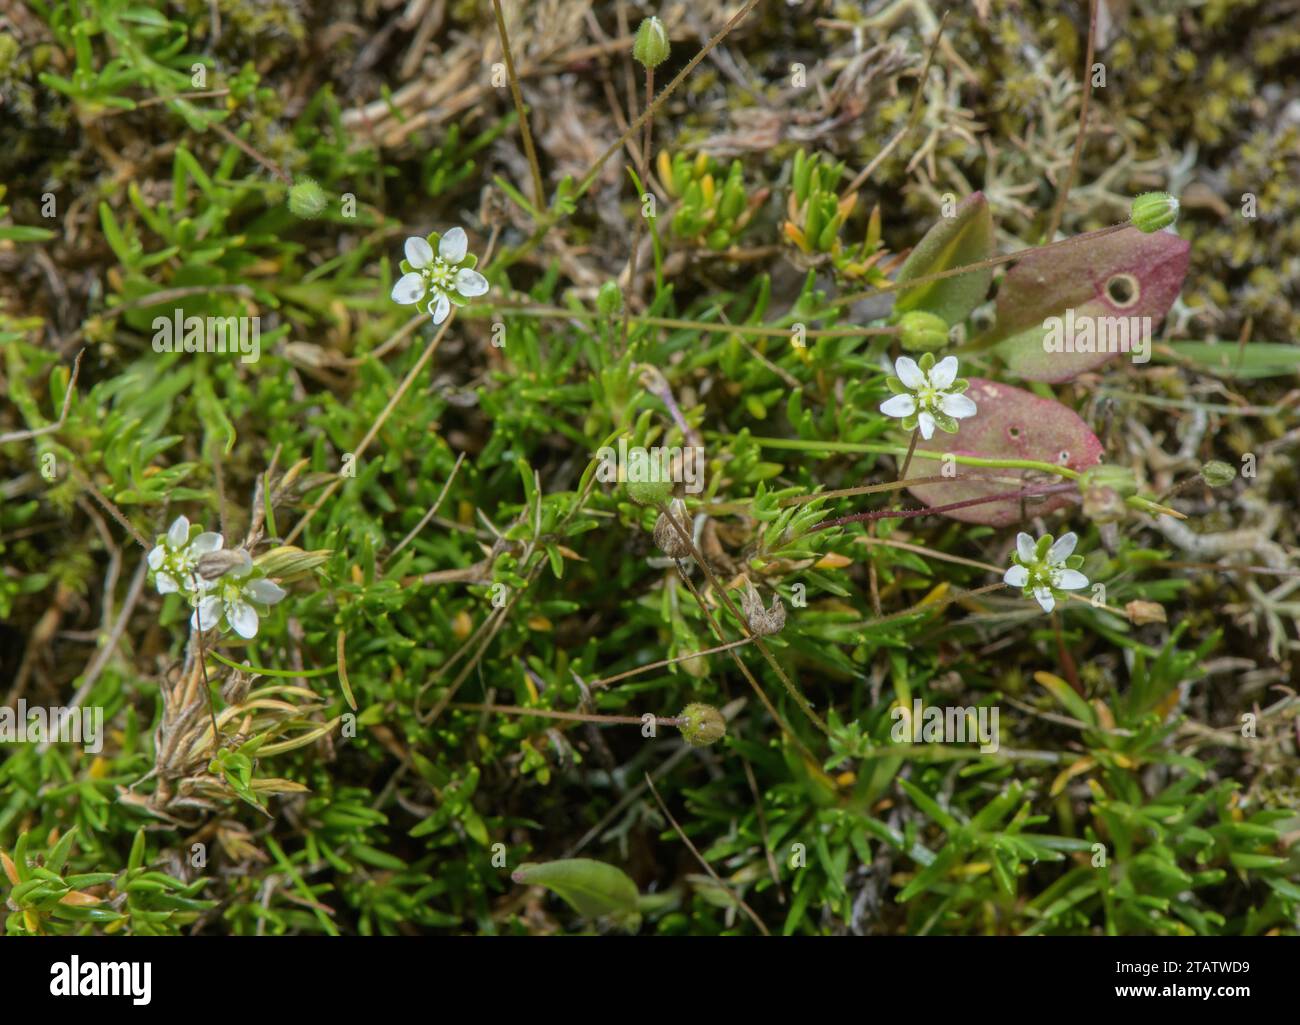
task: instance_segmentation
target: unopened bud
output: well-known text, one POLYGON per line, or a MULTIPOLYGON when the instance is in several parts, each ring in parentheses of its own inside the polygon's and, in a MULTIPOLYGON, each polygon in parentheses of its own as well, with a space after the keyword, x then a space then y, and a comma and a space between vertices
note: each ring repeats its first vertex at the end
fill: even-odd
POLYGON ((681 733, 688 744, 699 747, 711 745, 724 737, 726 733, 726 721, 722 714, 716 707, 701 703, 692 703, 685 707, 679 715, 681 733))
POLYGON ((636 504, 660 508, 671 497, 674 485, 671 481, 661 480, 652 480, 648 481, 625 481, 625 488, 628 498, 636 504))
POLYGON ((260 555, 253 561, 265 576, 277 579, 282 583, 288 583, 311 575, 313 571, 328 562, 333 553, 328 549, 305 551, 295 546, 279 546, 260 555))
POLYGON ((1168 193, 1158 192, 1140 194, 1133 201, 1131 207, 1131 223, 1141 231, 1151 233, 1173 225, 1177 219, 1179 208, 1179 201, 1168 193))
POLYGON ((326 193, 314 179, 305 177, 298 180, 290 189, 288 201, 289 208, 295 216, 306 219, 317 218, 324 210, 328 201, 326 193))
POLYGON ((903 349, 910 351, 931 351, 943 348, 949 341, 949 325, 942 317, 926 311, 914 310, 902 315, 898 322, 900 330, 899 340, 903 349))
POLYGON ((1141 600, 1129 601, 1125 606, 1125 612, 1130 622, 1136 625, 1144 625, 1154 623, 1163 623, 1167 621, 1165 609, 1158 603, 1141 600))
POLYGON ((658 17, 651 16, 642 20, 636 34, 633 49, 633 58, 647 68, 653 68, 667 60, 670 52, 670 44, 666 30, 658 17))
POLYGON ((604 283, 598 291, 596 300, 597 310, 603 317, 609 318, 614 316, 621 311, 623 303, 622 291, 616 281, 611 280, 604 283))
POLYGON ((1215 488, 1225 486, 1231 483, 1236 477, 1236 471, 1234 467, 1224 462, 1218 461, 1209 461, 1201 467, 1200 474, 1208 485, 1215 488))

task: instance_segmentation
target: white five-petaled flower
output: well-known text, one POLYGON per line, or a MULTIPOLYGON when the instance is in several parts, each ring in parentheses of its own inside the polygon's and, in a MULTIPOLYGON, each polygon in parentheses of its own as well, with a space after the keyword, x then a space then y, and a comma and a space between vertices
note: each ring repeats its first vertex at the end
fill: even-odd
POLYGON ((212 532, 202 532, 190 541, 190 523, 183 514, 173 521, 166 534, 148 554, 147 563, 150 570, 154 571, 156 588, 160 594, 206 590, 211 584, 198 577, 195 570, 198 560, 202 555, 221 549, 223 545, 222 535, 212 532))
POLYGON ((190 540, 191 525, 185 516, 176 519, 147 556, 148 567, 153 572, 155 585, 160 595, 179 593, 194 610, 190 620, 193 627, 207 630, 224 622, 246 639, 254 637, 258 632, 259 613, 252 603, 269 606, 283 599, 288 593, 256 569, 249 553, 241 548, 222 553, 215 572, 204 557, 222 551, 225 538, 218 532, 201 532, 190 540))
POLYGON ((957 380, 958 362, 955 356, 949 356, 935 364, 933 354, 927 353, 922 356, 920 365, 910 357, 900 357, 895 363, 895 376, 889 380, 889 387, 896 393, 878 407, 885 416, 900 418, 907 429, 919 427, 922 438, 930 440, 937 426, 948 433, 956 433, 956 420, 974 415, 977 410, 976 404, 964 394, 968 382, 957 380))
POLYGON ((419 303, 427 299, 427 310, 434 324, 441 324, 447 317, 452 305, 463 306, 471 298, 486 294, 489 286, 484 276, 473 269, 478 259, 467 252, 468 239, 464 230, 457 225, 439 238, 436 232, 425 238, 414 236, 407 238, 404 247, 406 259, 401 265, 405 272, 392 289, 391 298, 400 304, 406 305, 419 303), (433 246, 433 241, 438 245, 436 255, 433 246))
POLYGON ((1083 556, 1072 555, 1078 539, 1072 531, 1067 533, 1055 542, 1050 534, 1035 541, 1028 533, 1020 532, 1017 536, 1016 551, 1013 557, 1013 565, 1004 573, 1004 582, 1011 586, 1021 588, 1024 594, 1035 598, 1045 612, 1051 612, 1055 606, 1055 590, 1078 590, 1087 586, 1090 580, 1077 569, 1083 562, 1083 556))
POLYGON ((251 557, 246 550, 238 549, 239 562, 211 584, 209 592, 201 597, 191 618, 191 625, 200 630, 207 630, 220 624, 223 619, 243 638, 250 639, 257 635, 259 623, 259 614, 253 603, 270 606, 283 599, 288 593, 272 581, 264 577, 251 577, 254 567, 251 557))

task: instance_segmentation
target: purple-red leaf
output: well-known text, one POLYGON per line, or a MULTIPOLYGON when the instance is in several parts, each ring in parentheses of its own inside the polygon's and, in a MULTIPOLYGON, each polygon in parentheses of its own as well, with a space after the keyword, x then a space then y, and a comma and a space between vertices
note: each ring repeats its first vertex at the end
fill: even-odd
POLYGON ((997 297, 994 336, 1001 340, 995 348, 1013 373, 1030 380, 1061 382, 1115 359, 1121 330, 1135 352, 1143 330, 1148 341, 1180 292, 1189 264, 1189 242, 1169 232, 1146 234, 1133 227, 1097 238, 1082 238, 1048 251, 1027 253, 1005 276, 997 297), (1104 351, 1048 351, 1045 342, 1060 339, 1066 348, 1090 344, 1082 333, 1085 318, 1091 319, 1092 349, 1104 351), (1077 327, 1072 337, 1061 338, 1070 324, 1077 327))
MULTIPOLYGON (((971 378, 967 394, 979 407, 975 416, 961 420, 958 434, 937 433, 930 442, 920 443, 923 449, 984 458, 1030 460, 1061 465, 1080 471, 1099 462, 1103 451, 1099 440, 1076 413, 1056 400, 1042 399, 1019 388, 979 378, 971 378)), ((956 463, 951 468, 964 479, 914 486, 908 489, 927 506, 943 506, 971 499, 1018 491, 1016 480, 1031 484, 1056 482, 1056 478, 1026 470, 977 468, 956 463), (971 477, 997 477, 997 482, 965 479, 971 477)), ((1022 521, 1020 499, 976 504, 943 514, 960 521, 1001 527, 1022 521)), ((1047 514, 1072 502, 1070 493, 1025 499, 1026 514, 1047 514)), ((938 475, 944 471, 943 464, 933 459, 913 458, 908 478, 938 475)))

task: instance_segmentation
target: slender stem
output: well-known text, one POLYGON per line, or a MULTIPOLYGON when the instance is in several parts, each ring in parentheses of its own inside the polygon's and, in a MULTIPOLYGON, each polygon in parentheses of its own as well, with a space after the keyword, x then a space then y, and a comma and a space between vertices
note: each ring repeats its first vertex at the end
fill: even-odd
POLYGON ((834 301, 834 307, 844 307, 879 294, 895 291, 899 289, 917 287, 948 278, 1022 259, 1032 253, 1037 254, 1088 239, 1099 238, 1129 228, 1130 221, 1120 223, 1058 241, 1005 254, 905 281, 891 281, 869 290, 837 297, 834 301))
MULTIPOLYGON (((1067 480, 1076 480, 1081 476, 1080 472, 1062 465, 1033 460, 1005 459, 972 456, 918 449, 913 453, 916 457, 940 460, 950 458, 956 463, 978 467, 1031 470, 1051 474, 1067 480)), ((754 437, 754 441, 764 447, 805 451, 818 451, 875 454, 904 454, 907 450, 903 446, 880 443, 864 443, 754 437)), ((1186 519, 1185 514, 1142 496, 1129 496, 1125 502, 1152 515, 1167 515, 1180 519, 1186 519)))
MULTIPOLYGON (((886 443, 848 442, 756 437, 752 439, 764 447, 808 451, 821 451, 851 453, 901 455, 906 453, 906 447, 886 443)), ((918 449, 913 453, 916 457, 935 460, 950 458, 959 464, 979 467, 1032 470, 1052 474, 1070 480, 1076 480, 1080 475, 1077 471, 1062 465, 1033 460, 988 458, 918 449)))
POLYGON ((905 458, 898 478, 899 482, 905 482, 907 477, 908 470, 914 454, 920 434, 919 427, 913 430, 905 458))
POLYGON ((0 444, 26 440, 61 430, 66 422, 71 402, 76 386, 85 349, 81 348, 76 355, 68 384, 66 388, 59 417, 56 421, 39 428, 29 429, 0 434, 0 444))
MULTIPOLYGON (((637 175, 638 188, 636 217, 628 266, 628 292, 624 299, 621 338, 622 349, 626 351, 628 345, 629 325, 632 298, 635 293, 640 249, 645 226, 645 191, 647 187, 648 150, 654 118, 646 118, 645 123, 645 142, 641 151, 637 175)), ((645 67, 646 78, 646 102, 648 107, 653 95, 653 68, 645 67)))
POLYGON ((681 70, 638 118, 634 120, 616 141, 598 158, 579 183, 573 195, 574 200, 580 197, 591 187, 606 161, 621 149, 632 136, 650 119, 694 69, 753 9, 759 0, 748 0, 745 4, 723 27, 681 70))
POLYGON ((1066 483, 1034 486, 1014 491, 970 499, 945 505, 907 509, 884 509, 849 515, 821 522, 809 528, 808 534, 855 522, 872 522, 883 519, 908 518, 945 513, 977 505, 1072 491, 1076 490, 1073 485, 1066 483))
POLYGON ((590 688, 606 687, 613 683, 638 675, 675 664, 737 648, 753 642, 756 638, 752 635, 707 649, 690 653, 640 666, 616 675, 596 680, 589 684, 590 688))
POLYGON ((1089 0, 1089 18, 1082 98, 1080 108, 1080 118, 1070 166, 1054 205, 1045 238, 1050 241, 1055 235, 1060 225, 1066 202, 1073 182, 1076 176, 1086 135, 1088 112, 1092 89, 1092 74, 1097 30, 1098 0, 1089 0))
MULTIPOLYGON (((633 322, 647 325, 725 334, 753 335, 791 339, 797 334, 794 330, 763 325, 722 323, 640 315, 632 315, 628 318, 633 322)), ((602 315, 595 311, 568 309, 556 307, 514 306, 507 303, 479 304, 475 309, 484 313, 506 313, 511 315, 545 318, 587 320, 596 321, 602 319, 602 315)), ((902 330, 897 326, 806 329, 802 336, 809 338, 830 338, 898 335, 902 330)))
MULTIPOLYGON (((456 316, 456 307, 452 307, 449 315, 424 351, 395 391, 385 407, 352 453, 355 460, 359 460, 416 378, 431 358, 456 316)), ((341 485, 344 478, 338 475, 325 489, 322 494, 292 530, 283 543, 288 546, 298 537, 325 502, 341 485)))
MULTIPOLYGON (((819 771, 820 764, 799 736, 784 719, 746 664, 735 651, 728 651, 730 656, 769 714, 798 750, 811 770, 819 771)), ((682 560, 674 559, 678 574, 696 602, 714 634, 722 641, 725 635, 718 620, 687 573, 682 560)), ((742 627, 747 633, 746 640, 753 636, 747 632, 747 627, 742 627)))
MULTIPOLYGON (((708 564, 696 546, 690 530, 673 515, 667 505, 660 510, 689 549, 690 553, 729 612, 748 631, 748 621, 736 607, 730 596, 717 580, 708 564)), ((754 636, 760 652, 804 713, 823 733, 829 733, 829 729, 824 721, 811 706, 807 699, 785 672, 760 637, 754 636)))
POLYGON ((519 85, 519 80, 515 69, 506 26, 501 6, 500 0, 492 0, 511 92, 518 118, 522 139, 533 181, 535 206, 539 212, 545 209, 546 204, 544 188, 537 155, 534 146, 526 110, 519 85))
POLYGON ((888 142, 876 156, 842 192, 842 198, 852 195, 867 181, 875 170, 916 126, 920 119, 928 76, 949 12, 945 11, 928 50, 927 57, 918 81, 918 86, 908 121, 888 142))
MULTIPOLYGON (((947 475, 939 474, 886 482, 879 484, 825 491, 782 499, 777 505, 782 508, 805 504, 820 499, 830 499, 896 491, 919 485, 939 483, 949 483, 966 480, 977 480, 982 483, 1001 483, 1009 485, 1021 485, 1020 478, 964 475, 947 475)), ((745 503, 718 503, 708 507, 710 512, 716 514, 742 507, 745 503)))
MULTIPOLYGON (((635 725, 641 725, 644 721, 644 717, 568 712, 550 709, 530 708, 521 706, 460 702, 450 702, 448 707, 469 711, 497 714, 528 716, 594 723, 609 723, 635 725)), ((679 727, 684 720, 678 717, 654 716, 655 725, 679 727)))
MULTIPOLYGON (((723 26, 669 83, 640 116, 633 120, 624 130, 618 139, 598 157, 579 183, 571 197, 575 202, 591 188, 604 164, 627 143, 659 109, 697 66, 757 5, 758 0, 747 0, 744 6, 723 26)), ((536 247, 546 235, 550 228, 569 215, 565 212, 548 210, 529 238, 524 243, 502 253, 491 266, 496 269, 510 266, 536 247)))
POLYGON ((285 184, 292 184, 293 180, 290 174, 233 132, 218 122, 210 122, 207 127, 214 131, 230 144, 235 146, 251 158, 268 170, 285 184))
MULTIPOLYGON (((212 732, 212 755, 214 759, 218 756, 220 748, 219 740, 220 736, 215 710, 206 669, 206 660, 203 643, 203 637, 204 629, 201 616, 197 608, 195 614, 198 619, 198 624, 193 628, 192 633, 197 645, 199 666, 202 678, 204 698, 210 715, 212 732)), ((195 573, 191 571, 191 580, 196 592, 198 591, 198 579, 195 573)))
POLYGON ((673 816, 655 787, 651 776, 648 772, 644 774, 646 782, 657 802, 677 834, 696 859, 705 869, 715 883, 737 906, 741 908, 764 936, 770 936, 770 932, 760 918, 738 893, 734 892, 731 888, 717 873, 711 865, 702 855, 673 816))

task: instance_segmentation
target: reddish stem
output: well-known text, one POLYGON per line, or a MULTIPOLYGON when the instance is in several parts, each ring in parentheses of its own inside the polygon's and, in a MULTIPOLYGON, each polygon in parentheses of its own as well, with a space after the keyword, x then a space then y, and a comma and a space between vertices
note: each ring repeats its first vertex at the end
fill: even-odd
POLYGON ((1077 486, 1073 481, 1046 485, 1031 486, 1020 490, 965 500, 947 505, 906 509, 886 509, 855 514, 824 521, 813 526, 807 533, 811 533, 855 522, 872 522, 878 520, 896 518, 910 518, 919 516, 944 513, 991 502, 1010 501, 1077 490, 1077 486))

